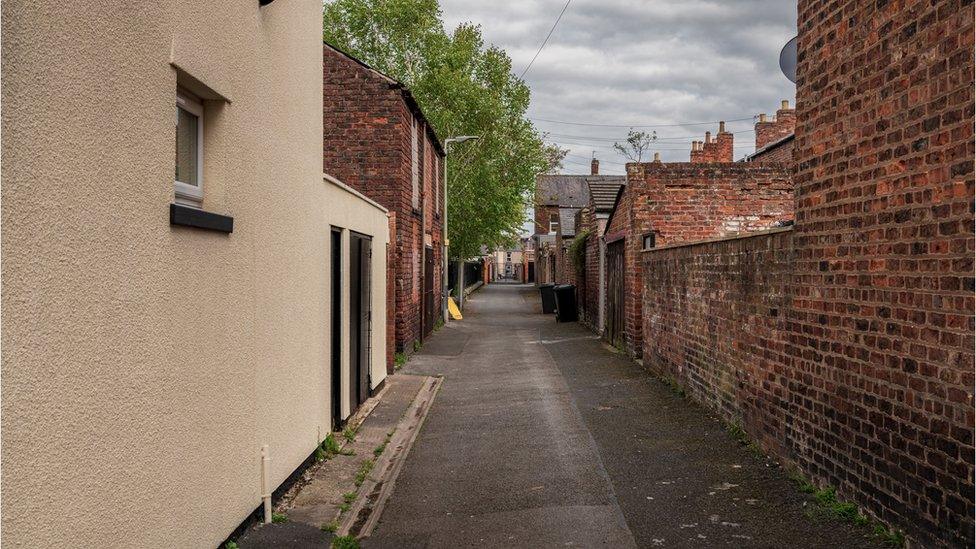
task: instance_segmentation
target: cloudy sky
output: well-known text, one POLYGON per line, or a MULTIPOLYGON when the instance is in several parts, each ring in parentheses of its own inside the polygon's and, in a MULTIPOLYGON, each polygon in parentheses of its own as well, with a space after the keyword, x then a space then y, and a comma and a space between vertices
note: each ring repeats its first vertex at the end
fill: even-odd
MULTIPOLYGON (((725 120, 735 135, 736 159, 754 151, 753 116, 761 112, 774 113, 782 99, 794 100, 794 87, 778 68, 778 55, 783 45, 796 34, 796 2, 771 0, 572 0, 548 43, 525 77, 533 92, 529 116, 554 141, 571 150, 563 169, 564 173, 589 173, 589 158, 595 153, 601 161, 601 173, 623 173, 624 158, 612 151, 613 140, 623 140, 630 126, 658 133, 655 148, 665 161, 688 161, 691 140, 702 140, 706 130, 716 131, 716 124, 687 124, 725 120), (618 125, 609 127, 578 124, 618 125)), ((486 3, 469 0, 441 0, 446 27, 450 30, 464 20, 480 25, 487 41, 505 49, 513 60, 513 70, 519 74, 532 59, 563 6, 566 0, 494 0, 486 3)))

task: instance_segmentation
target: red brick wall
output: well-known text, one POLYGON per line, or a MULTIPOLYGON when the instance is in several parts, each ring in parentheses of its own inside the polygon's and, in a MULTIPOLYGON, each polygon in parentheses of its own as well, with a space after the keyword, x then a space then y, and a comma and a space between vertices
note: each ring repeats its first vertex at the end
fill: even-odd
POLYGON ((396 312, 395 280, 396 276, 396 246, 395 241, 397 232, 395 212, 388 212, 389 232, 389 242, 387 246, 387 292, 386 296, 387 318, 386 336, 387 350, 387 373, 392 374, 395 370, 396 334, 395 330, 396 312))
POLYGON ((720 122, 719 131, 713 140, 710 132, 706 132, 704 141, 694 141, 689 160, 693 163, 727 163, 733 161, 734 138, 732 133, 725 131, 725 122, 720 122))
POLYGON ((789 339, 799 374, 817 380, 798 409, 794 429, 811 443, 797 448, 797 460, 818 479, 837 486, 840 493, 861 503, 886 520, 909 529, 923 542, 929 536, 947 541, 959 535, 968 547, 973 543, 974 302, 973 289, 974 12, 972 2, 949 0, 878 2, 799 2, 799 66, 796 157, 796 263, 789 339), (823 406, 836 411, 830 415, 819 413, 823 406))
POLYGON ((794 140, 789 140, 780 144, 752 157, 749 162, 777 162, 791 164, 793 159, 794 140))
POLYGON ((741 420, 746 431, 768 450, 793 463, 820 485, 836 487, 838 495, 905 533, 920 546, 974 545, 974 338, 973 131, 973 5, 954 1, 880 3, 799 1, 800 57, 796 138, 796 228, 791 232, 645 253, 645 363, 657 371, 677 376, 693 396, 730 418, 741 420))
POLYGON ((643 253, 644 292, 643 311, 643 357, 645 366, 657 375, 674 377, 686 389, 691 397, 718 412, 727 420, 739 423, 768 450, 780 456, 788 454, 787 430, 792 421, 789 405, 792 375, 788 367, 790 361, 782 335, 788 326, 786 312, 791 302, 791 276, 793 262, 792 229, 773 229, 756 235, 661 248, 643 253))
POLYGON ((438 171, 443 169, 443 157, 434 165, 439 153, 423 120, 410 108, 402 93, 391 81, 326 45, 324 49, 323 69, 324 101, 323 109, 324 171, 363 193, 396 214, 395 259, 389 263, 394 266, 395 319, 394 324, 396 349, 410 351, 414 342, 422 338, 424 234, 431 234, 437 269, 435 280, 435 307, 438 311, 441 303, 442 271, 441 226, 442 198, 437 196, 438 205, 434 205, 436 186, 441 179, 438 171), (416 118, 420 149, 420 209, 413 208, 411 140, 412 121, 416 118))
POLYGON ((639 257, 643 235, 654 232, 657 246, 721 237, 740 232, 762 230, 793 218, 792 184, 788 167, 779 164, 729 163, 647 163, 628 165, 628 185, 606 231, 607 242, 622 236, 625 240, 625 335, 624 340, 625 348, 636 356, 641 355, 641 292, 643 287, 639 257))

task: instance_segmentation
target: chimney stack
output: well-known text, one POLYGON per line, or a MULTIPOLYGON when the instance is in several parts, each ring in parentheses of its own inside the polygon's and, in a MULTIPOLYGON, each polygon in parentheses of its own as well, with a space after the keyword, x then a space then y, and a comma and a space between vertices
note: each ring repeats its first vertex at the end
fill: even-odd
POLYGON ((594 157, 591 161, 591 175, 598 175, 599 173, 599 160, 595 158, 594 157))
POLYGON ((755 124, 756 143, 756 149, 760 149, 770 144, 780 140, 794 133, 796 118, 795 109, 789 107, 789 100, 781 100, 781 107, 776 113, 775 120, 767 120, 766 114, 759 114, 759 121, 755 124))
POLYGON ((660 158, 660 154, 659 152, 655 152, 654 155, 654 160, 652 160, 656 163, 660 163, 661 162, 660 158))

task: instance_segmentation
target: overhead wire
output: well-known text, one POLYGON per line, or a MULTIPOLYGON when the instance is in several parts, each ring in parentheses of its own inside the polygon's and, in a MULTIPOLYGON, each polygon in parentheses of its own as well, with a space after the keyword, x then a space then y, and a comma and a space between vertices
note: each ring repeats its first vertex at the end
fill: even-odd
POLYGON ((519 79, 522 80, 548 42, 558 24, 571 2, 571 0, 568 0, 559 14, 552 27, 532 59, 519 76, 519 79))

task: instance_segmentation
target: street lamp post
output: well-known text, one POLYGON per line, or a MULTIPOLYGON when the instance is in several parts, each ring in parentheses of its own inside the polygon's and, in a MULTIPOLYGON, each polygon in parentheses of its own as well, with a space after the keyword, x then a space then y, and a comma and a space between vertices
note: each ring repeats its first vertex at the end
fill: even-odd
MULTIPOLYGON (((442 244, 443 248, 442 254, 443 258, 443 289, 442 312, 445 323, 449 321, 447 305, 449 296, 449 291, 448 287, 449 283, 448 271, 449 267, 448 254, 449 241, 448 236, 448 160, 450 145, 453 143, 460 143, 471 140, 477 140, 481 136, 457 136, 445 140, 444 145, 445 152, 444 167, 444 207, 442 244)), ((463 258, 459 262, 458 275, 459 297, 459 308, 463 298, 463 258)))

